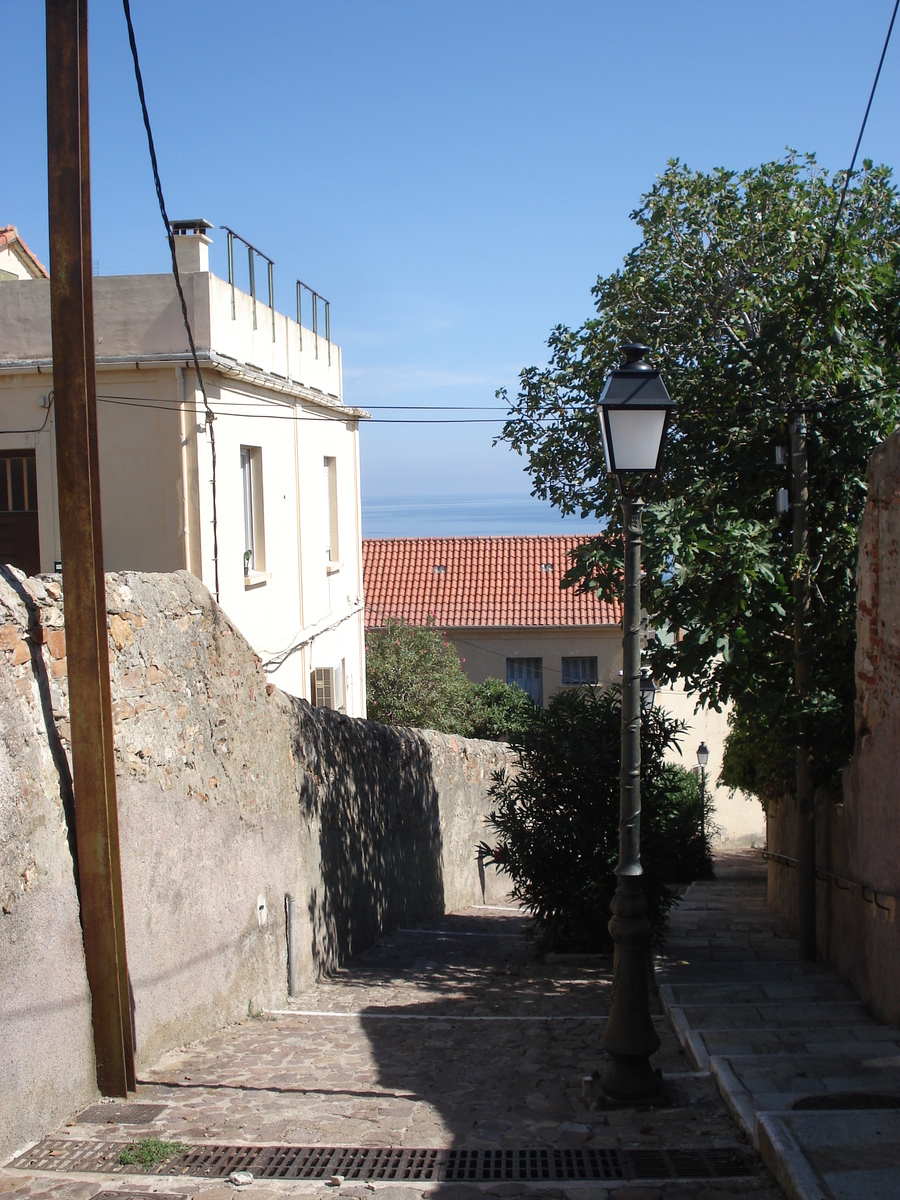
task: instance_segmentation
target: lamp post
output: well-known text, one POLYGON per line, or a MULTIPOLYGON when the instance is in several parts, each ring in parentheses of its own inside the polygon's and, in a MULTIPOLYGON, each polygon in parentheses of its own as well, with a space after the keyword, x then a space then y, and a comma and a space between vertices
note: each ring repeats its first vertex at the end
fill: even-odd
POLYGON ((610 933, 614 943, 614 968, 611 1013, 600 1044, 608 1056, 599 1084, 605 1097, 622 1104, 636 1103, 657 1093, 661 1081, 648 1060, 661 1044, 651 1021, 648 984, 651 925, 641 880, 640 847, 640 736, 641 708, 640 625, 641 604, 640 593, 643 500, 639 496, 642 477, 658 470, 672 402, 658 371, 643 359, 649 348, 640 344, 623 345, 624 362, 608 376, 598 404, 607 470, 616 475, 622 499, 625 546, 624 569, 623 660, 619 846, 616 890, 611 905, 610 933))
POLYGON ((704 740, 701 742, 696 751, 697 759, 701 772, 701 833, 705 855, 706 847, 705 801, 705 786, 706 768, 709 758, 709 750, 704 740))

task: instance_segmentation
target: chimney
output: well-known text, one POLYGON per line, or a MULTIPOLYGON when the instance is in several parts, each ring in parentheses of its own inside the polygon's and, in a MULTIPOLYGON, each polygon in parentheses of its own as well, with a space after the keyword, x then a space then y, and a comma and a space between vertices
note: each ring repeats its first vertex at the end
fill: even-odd
POLYGON ((213 228, 212 224, 204 219, 171 221, 171 227, 174 238, 177 265, 180 273, 184 274, 209 271, 209 257, 208 248, 211 242, 205 231, 213 228))

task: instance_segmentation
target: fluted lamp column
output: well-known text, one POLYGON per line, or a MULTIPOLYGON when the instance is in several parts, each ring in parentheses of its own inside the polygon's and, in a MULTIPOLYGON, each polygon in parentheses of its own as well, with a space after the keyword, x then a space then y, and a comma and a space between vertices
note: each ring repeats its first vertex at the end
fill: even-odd
POLYGON ((598 405, 607 469, 616 476, 622 498, 625 545, 624 578, 622 719, 619 845, 616 891, 611 904, 610 933, 614 943, 614 967, 611 1012, 600 1046, 608 1055, 600 1080, 601 1091, 608 1099, 621 1104, 639 1103, 657 1094, 661 1079, 649 1062, 660 1043, 650 1016, 650 925, 640 863, 641 677, 640 651, 642 502, 640 493, 645 476, 657 473, 673 403, 657 370, 644 359, 650 348, 632 342, 622 347, 623 363, 607 377, 598 405))

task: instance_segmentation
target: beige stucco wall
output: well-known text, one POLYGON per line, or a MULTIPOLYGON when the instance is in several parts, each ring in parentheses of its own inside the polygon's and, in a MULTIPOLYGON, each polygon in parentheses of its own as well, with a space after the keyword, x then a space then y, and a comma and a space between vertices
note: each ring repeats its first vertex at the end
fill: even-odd
POLYGON ((727 736, 730 705, 725 705, 719 713, 711 708, 697 708, 697 694, 686 692, 680 683, 660 687, 656 694, 656 703, 673 717, 686 723, 688 728, 680 743, 680 755, 676 749, 669 752, 668 759, 691 770, 697 766, 696 751, 701 742, 705 742, 709 750, 709 759, 706 771, 706 786, 714 801, 714 818, 719 834, 716 844, 724 847, 753 846, 763 847, 766 843, 766 825, 764 811, 757 800, 739 791, 732 793, 728 788, 717 783, 722 767, 725 740, 727 736))
POLYGON ((541 658, 543 666, 543 698, 545 704, 562 686, 562 657, 596 656, 598 660, 598 681, 600 685, 618 682, 618 672, 621 666, 621 630, 619 625, 592 629, 563 627, 447 629, 447 633, 464 662, 464 671, 473 682, 479 683, 488 678, 498 678, 506 682, 506 658, 541 658))
MULTIPOLYGON (((244 1017, 249 1007, 283 1008, 287 999, 285 894, 296 898, 298 979, 306 987, 395 926, 413 924, 484 899, 475 850, 483 835, 492 774, 510 761, 507 746, 385 726, 310 707, 271 685, 249 645, 193 575, 107 575, 113 722, 126 937, 139 1073, 167 1051, 244 1017)), ((0 1159, 57 1126, 96 1097, 88 992, 68 827, 73 818, 69 781, 70 719, 61 587, 57 577, 27 579, 7 570, 0 577, 0 1159)))
MULTIPOLYGON (((205 271, 181 275, 214 422, 219 601, 270 668, 271 678, 290 693, 309 699, 311 670, 343 665, 348 713, 365 716, 358 415, 341 407, 341 349, 319 337, 290 319, 276 312, 273 340, 272 310, 258 302, 255 330, 250 296, 235 288, 233 319, 231 286, 205 271), (258 447, 263 465, 265 568, 245 581, 243 570, 243 502, 240 447, 258 447), (327 567, 325 553, 328 524, 323 477, 325 456, 336 459, 339 565, 327 567)), ((105 566, 111 570, 193 571, 211 590, 215 588, 212 487, 214 450, 193 368, 188 359, 180 306, 171 277, 153 276, 98 277, 94 282, 99 438, 105 566)), ((56 486, 55 417, 45 404, 52 389, 49 281, 4 283, 0 296, 0 427, 21 432, 0 434, 0 449, 35 448, 38 484, 41 568, 49 572, 60 557, 56 486)))
MULTIPOLYGON (((543 661, 544 704, 562 687, 562 657, 598 656, 598 681, 601 686, 619 683, 622 658, 621 627, 611 626, 592 630, 557 628, 509 629, 448 629, 447 633, 462 659, 465 672, 473 682, 479 683, 490 677, 506 680, 506 659, 540 657, 543 661)), ((662 687, 657 691, 656 703, 689 727, 680 743, 681 755, 674 748, 669 754, 669 759, 690 769, 697 765, 696 748, 704 740, 710 751, 706 782, 714 801, 714 819, 719 832, 718 844, 724 846, 765 846, 765 816, 759 802, 741 792, 732 792, 717 782, 721 769, 730 706, 725 706, 720 713, 706 707, 695 712, 697 697, 677 684, 662 687)))
MULTIPOLYGON (((13 275, 18 279, 31 279, 39 277, 27 256, 22 252, 15 243, 11 246, 7 245, 0 248, 0 272, 7 272, 13 275)), ((0 279, 0 282, 10 282, 12 281, 0 279)))

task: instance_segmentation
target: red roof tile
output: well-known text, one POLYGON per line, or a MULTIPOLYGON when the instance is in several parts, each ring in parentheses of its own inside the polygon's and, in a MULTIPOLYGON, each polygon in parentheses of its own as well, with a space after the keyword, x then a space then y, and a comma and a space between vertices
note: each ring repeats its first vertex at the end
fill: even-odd
POLYGON ((24 254, 31 262, 33 268, 40 277, 49 278, 49 272, 37 258, 19 235, 17 229, 14 225, 8 225, 0 228, 0 249, 17 243, 24 254))
POLYGON ((372 539, 363 540, 363 563, 366 627, 379 626, 392 616, 414 624, 425 624, 431 616, 437 625, 447 628, 571 626, 616 625, 622 621, 621 603, 607 603, 573 588, 561 589, 561 580, 571 564, 568 552, 590 539, 583 536, 512 536, 492 537, 372 539))

